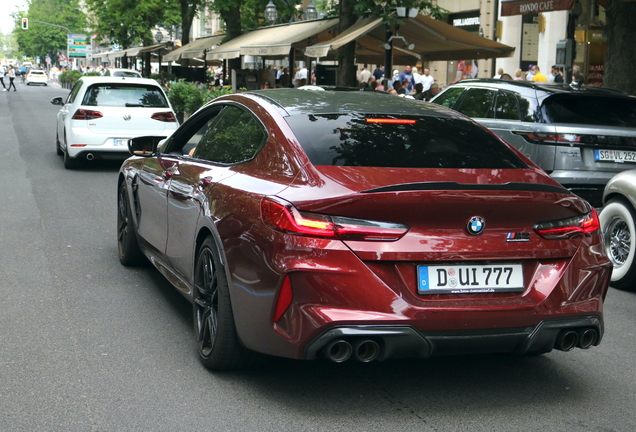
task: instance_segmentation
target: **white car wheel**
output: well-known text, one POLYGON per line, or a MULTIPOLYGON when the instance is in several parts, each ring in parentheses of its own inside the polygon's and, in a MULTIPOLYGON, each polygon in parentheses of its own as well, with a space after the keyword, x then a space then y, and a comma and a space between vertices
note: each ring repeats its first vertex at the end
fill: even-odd
POLYGON ((617 288, 631 290, 636 289, 636 264, 635 260, 636 250, 636 216, 633 208, 629 204, 622 200, 611 200, 603 209, 599 217, 602 228, 605 245, 605 251, 612 262, 614 267, 611 279, 611 285, 617 288))

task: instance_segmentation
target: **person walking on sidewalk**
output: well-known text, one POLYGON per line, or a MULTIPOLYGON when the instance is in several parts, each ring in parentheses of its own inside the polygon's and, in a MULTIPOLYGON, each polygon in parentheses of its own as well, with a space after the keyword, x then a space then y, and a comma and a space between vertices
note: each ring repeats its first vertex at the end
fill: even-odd
POLYGON ((4 91, 6 91, 6 87, 4 81, 5 71, 4 67, 0 66, 0 83, 2 84, 3 90, 4 91))
POLYGON ((15 72, 15 68, 12 66, 11 66, 8 72, 8 75, 10 82, 7 90, 10 91, 13 85, 14 91, 17 91, 14 82, 16 76, 15 72))

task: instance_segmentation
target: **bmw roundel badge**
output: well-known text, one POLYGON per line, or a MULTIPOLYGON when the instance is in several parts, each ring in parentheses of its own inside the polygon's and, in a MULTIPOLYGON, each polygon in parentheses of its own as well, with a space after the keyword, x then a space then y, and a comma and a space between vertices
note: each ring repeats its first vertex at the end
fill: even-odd
POLYGON ((468 222, 467 226, 467 230, 469 234, 474 235, 478 235, 482 233, 485 228, 485 222, 483 218, 478 216, 472 216, 468 222))

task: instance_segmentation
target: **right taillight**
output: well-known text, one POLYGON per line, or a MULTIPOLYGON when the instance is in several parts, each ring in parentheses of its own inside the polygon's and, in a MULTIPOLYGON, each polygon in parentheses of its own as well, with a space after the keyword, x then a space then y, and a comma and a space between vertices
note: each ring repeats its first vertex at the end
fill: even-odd
POLYGON ((596 210, 592 209, 589 213, 561 220, 539 223, 532 228, 542 237, 548 239, 565 239, 583 235, 589 235, 600 229, 600 224, 596 210))
POLYGON ((265 197, 261 202, 261 217, 266 224, 275 230, 296 235, 337 239, 344 240, 373 241, 395 241, 401 238, 410 229, 407 225, 395 223, 320 214, 299 211, 290 203, 275 197, 265 197))
POLYGON ((89 120, 103 117, 102 113, 98 111, 90 110, 78 109, 73 116, 72 119, 77 120, 89 120))
POLYGON ((171 112, 158 112, 160 113, 155 113, 151 115, 152 119, 164 122, 176 122, 177 120, 173 113, 171 112))

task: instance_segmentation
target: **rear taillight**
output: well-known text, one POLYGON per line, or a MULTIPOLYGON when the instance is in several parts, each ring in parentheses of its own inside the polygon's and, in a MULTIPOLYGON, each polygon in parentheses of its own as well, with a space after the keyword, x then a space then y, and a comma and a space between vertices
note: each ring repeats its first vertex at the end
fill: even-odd
POLYGON ((158 112, 160 113, 155 113, 151 115, 151 118, 159 121, 166 122, 175 122, 177 121, 173 113, 171 112, 158 112))
POLYGON ((539 235, 546 239, 565 239, 583 235, 589 235, 600 229, 600 224, 596 210, 592 209, 589 213, 557 221, 546 222, 537 224, 533 228, 539 235))
POLYGON ((331 216, 299 211, 292 204, 278 198, 266 197, 261 202, 261 217, 266 224, 276 230, 296 235, 338 239, 343 240, 374 241, 395 241, 402 237, 409 229, 407 225, 395 223, 376 221, 336 216, 331 216))
POLYGON ((93 119, 102 118, 103 116, 101 112, 97 111, 90 110, 78 109, 73 116, 72 119, 77 120, 89 120, 93 119))
POLYGON ((581 143, 581 136, 574 134, 557 134, 534 132, 530 132, 515 131, 513 134, 521 136, 528 142, 535 143, 563 144, 581 143))

